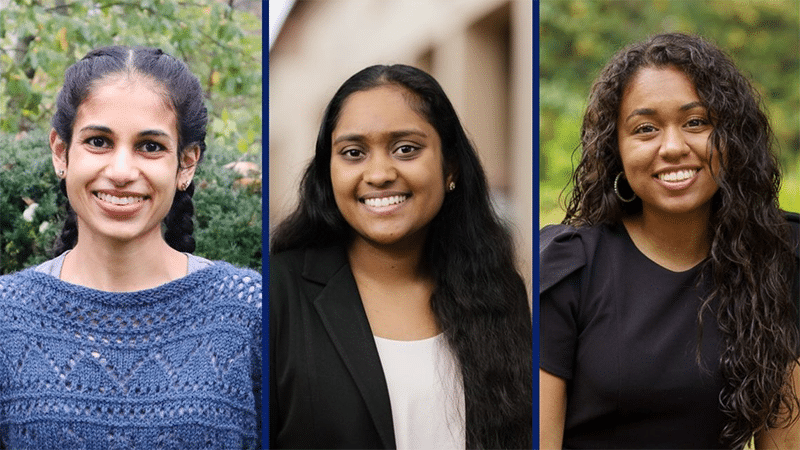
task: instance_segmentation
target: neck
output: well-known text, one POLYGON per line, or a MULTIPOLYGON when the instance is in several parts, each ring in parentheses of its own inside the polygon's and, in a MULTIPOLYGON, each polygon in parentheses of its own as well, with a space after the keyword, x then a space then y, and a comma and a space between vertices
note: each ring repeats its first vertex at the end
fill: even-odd
POLYGON ((384 246, 356 237, 348 248, 348 257, 366 315, 374 335, 395 340, 417 340, 432 337, 440 332, 437 322, 430 305, 430 299, 436 285, 428 272, 423 256, 423 239, 407 240, 396 245, 384 246))
POLYGON ((648 257, 664 267, 674 271, 681 271, 690 269, 707 257, 711 247, 711 234, 709 229, 710 209, 704 209, 683 214, 669 214, 644 210, 640 215, 630 217, 622 220, 636 246, 648 257))
POLYGON ((423 258, 423 242, 417 243, 388 246, 379 245, 356 237, 348 248, 348 257, 353 273, 371 279, 382 280, 383 283, 401 285, 428 278, 423 258))
POLYGON ((169 247, 158 232, 127 241, 119 241, 98 237, 90 233, 79 233, 79 237, 76 245, 65 258, 60 277, 64 281, 95 289, 113 292, 130 292, 153 288, 174 280, 185 275, 187 268, 187 259, 185 255, 169 247))

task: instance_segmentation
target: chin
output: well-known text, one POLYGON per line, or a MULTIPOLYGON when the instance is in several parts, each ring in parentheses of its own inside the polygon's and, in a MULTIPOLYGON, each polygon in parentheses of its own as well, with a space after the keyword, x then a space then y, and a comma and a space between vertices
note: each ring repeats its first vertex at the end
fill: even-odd
POLYGON ((710 203, 702 204, 697 204, 693 203, 689 204, 665 205, 661 210, 669 214, 679 215, 683 215, 703 212, 708 210, 707 209, 710 205, 710 203))
POLYGON ((389 246, 397 244, 403 241, 408 236, 395 233, 389 233, 373 232, 375 233, 356 234, 356 238, 378 246, 389 246))
MULTIPOLYGON (((103 230, 98 232, 97 234, 102 236, 108 240, 115 241, 119 243, 123 243, 137 240, 151 233, 144 230, 140 227, 133 227, 129 228, 122 226, 117 226, 115 227, 107 227, 103 230)), ((160 228, 159 230, 158 229, 160 235, 160 228)))

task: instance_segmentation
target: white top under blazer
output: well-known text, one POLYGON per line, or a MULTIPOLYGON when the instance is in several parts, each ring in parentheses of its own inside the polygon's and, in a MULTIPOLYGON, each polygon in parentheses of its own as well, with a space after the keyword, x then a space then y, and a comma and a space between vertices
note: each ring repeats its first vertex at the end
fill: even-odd
POLYGON ((414 341, 397 341, 374 336, 388 388, 397 450, 414 449, 465 449, 465 404, 462 378, 458 364, 442 333, 430 338, 414 341))

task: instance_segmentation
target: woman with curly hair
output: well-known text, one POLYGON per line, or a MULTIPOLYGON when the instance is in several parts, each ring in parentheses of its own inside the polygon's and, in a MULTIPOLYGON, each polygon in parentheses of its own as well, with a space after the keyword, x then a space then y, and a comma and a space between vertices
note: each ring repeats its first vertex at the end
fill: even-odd
POLYGON ((756 92, 724 53, 700 37, 674 33, 658 35, 623 49, 612 58, 593 85, 582 128, 582 158, 573 175, 574 184, 563 225, 547 226, 540 233, 541 286, 540 448, 743 448, 754 435, 756 448, 796 449, 800 444, 798 391, 800 384, 798 322, 798 215, 781 212, 777 203, 780 174, 772 146, 773 136, 756 92))
POLYGON ((526 288, 514 265, 512 240, 492 210, 484 172, 452 106, 439 84, 427 73, 406 65, 375 66, 358 71, 341 86, 327 106, 317 139, 315 154, 302 179, 299 206, 273 233, 270 264, 270 448, 531 448, 531 318, 526 288))

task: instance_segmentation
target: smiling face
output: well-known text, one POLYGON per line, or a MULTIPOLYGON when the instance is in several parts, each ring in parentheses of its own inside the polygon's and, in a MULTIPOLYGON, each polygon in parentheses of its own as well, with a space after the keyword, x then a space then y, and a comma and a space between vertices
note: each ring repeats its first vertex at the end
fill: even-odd
POLYGON ((354 231, 356 238, 380 245, 391 245, 400 242, 423 243, 428 225, 440 209, 444 200, 446 184, 451 181, 451 176, 445 177, 440 137, 432 125, 409 106, 410 92, 393 84, 353 93, 344 103, 337 123, 333 131, 330 168, 335 201, 344 218, 354 231))
POLYGON ((170 209, 177 186, 190 178, 194 170, 178 172, 178 140, 176 114, 152 82, 136 77, 119 76, 100 82, 78 108, 73 127, 73 136, 68 148, 55 132, 51 132, 51 145, 55 170, 65 170, 67 194, 71 205, 77 216, 79 242, 99 238, 121 242, 144 238, 160 238, 160 224, 170 209))
POLYGON ((677 67, 645 67, 639 70, 625 88, 617 122, 619 149, 626 177, 632 189, 642 201, 643 214, 656 213, 679 214, 698 212, 709 213, 711 200, 718 187, 713 175, 719 174, 719 158, 717 151, 709 164, 709 139, 712 129, 707 110, 702 104, 692 82, 677 67))

